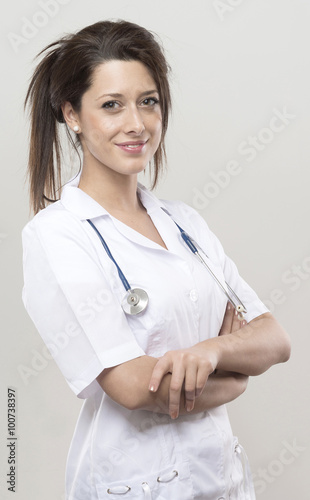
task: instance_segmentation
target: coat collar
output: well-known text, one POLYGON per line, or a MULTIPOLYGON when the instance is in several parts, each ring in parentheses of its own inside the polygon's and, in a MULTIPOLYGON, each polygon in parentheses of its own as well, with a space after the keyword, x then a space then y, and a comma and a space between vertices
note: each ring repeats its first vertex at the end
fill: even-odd
MULTIPOLYGON (((130 240, 142 246, 151 248, 158 251, 166 251, 163 247, 154 242, 120 221, 112 216, 97 202, 78 187, 80 176, 82 174, 78 174, 65 185, 62 191, 61 198, 61 202, 65 208, 74 214, 81 220, 92 219, 103 216, 110 217, 116 229, 124 236, 130 240)), ((139 182, 137 186, 137 191, 143 205, 152 219, 168 249, 169 253, 173 254, 184 259, 188 262, 188 256, 190 252, 182 240, 179 232, 164 203, 160 200, 144 186, 139 182)), ((208 257, 205 258, 213 272, 225 288, 226 286, 223 276, 219 274, 208 257)))
MULTIPOLYGON (((61 196, 61 203, 65 208, 76 215, 81 220, 92 219, 97 217, 106 216, 111 217, 108 211, 103 208, 100 204, 82 190, 78 188, 81 172, 67 183, 63 188, 61 196)), ((165 208, 165 205, 153 194, 144 186, 138 182, 137 191, 143 205, 149 214, 161 208, 165 208)))

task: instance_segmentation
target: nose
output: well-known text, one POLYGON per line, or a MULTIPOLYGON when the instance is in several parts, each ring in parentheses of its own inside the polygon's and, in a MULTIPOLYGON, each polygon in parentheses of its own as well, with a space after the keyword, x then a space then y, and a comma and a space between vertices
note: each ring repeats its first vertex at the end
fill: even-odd
POLYGON ((142 112, 136 107, 138 106, 133 106, 129 108, 128 108, 126 116, 125 131, 128 134, 141 135, 145 129, 144 121, 143 119, 142 112))

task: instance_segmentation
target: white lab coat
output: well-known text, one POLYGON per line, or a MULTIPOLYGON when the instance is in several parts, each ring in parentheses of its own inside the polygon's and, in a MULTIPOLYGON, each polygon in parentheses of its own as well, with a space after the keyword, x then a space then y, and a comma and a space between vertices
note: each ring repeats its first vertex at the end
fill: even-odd
POLYGON ((225 406, 195 415, 186 415, 172 421, 168 415, 140 410, 130 411, 117 404, 104 393, 96 379, 102 370, 146 354, 156 357, 162 356, 167 350, 184 348, 219 334, 227 301, 225 296, 208 272, 196 259, 184 243, 174 222, 160 207, 165 208, 205 251, 217 276, 227 281, 244 303, 248 312, 245 318, 249 321, 268 311, 254 292, 240 277, 235 265, 225 255, 221 245, 202 218, 194 209, 179 201, 160 201, 142 185, 138 184, 138 194, 166 245, 168 251, 116 219, 78 187, 79 175, 65 186, 60 200, 37 214, 23 229, 24 267, 23 301, 29 314, 74 393, 85 400, 77 424, 68 457, 66 476, 67 500, 139 499, 166 500, 246 500, 255 498, 250 482, 247 461, 243 467, 244 453, 232 433, 225 406), (126 316, 120 305, 125 292, 114 265, 107 255, 96 233, 87 222, 87 218, 91 219, 105 239, 131 286, 145 289, 149 296, 149 306, 138 316, 126 316))

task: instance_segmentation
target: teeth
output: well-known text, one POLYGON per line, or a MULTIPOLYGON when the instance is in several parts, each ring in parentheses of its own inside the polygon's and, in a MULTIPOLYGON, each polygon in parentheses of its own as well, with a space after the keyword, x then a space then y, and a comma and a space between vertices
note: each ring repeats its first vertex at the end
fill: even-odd
POLYGON ((141 146, 141 144, 138 144, 134 145, 126 145, 125 147, 132 149, 133 149, 137 148, 141 146))

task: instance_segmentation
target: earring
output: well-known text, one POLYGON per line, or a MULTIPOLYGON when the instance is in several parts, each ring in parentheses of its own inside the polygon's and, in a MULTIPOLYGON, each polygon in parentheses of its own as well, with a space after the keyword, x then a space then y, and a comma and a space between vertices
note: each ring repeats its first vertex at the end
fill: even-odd
POLYGON ((74 126, 73 131, 74 129, 74 132, 78 133, 80 131, 79 126, 74 126))

